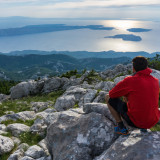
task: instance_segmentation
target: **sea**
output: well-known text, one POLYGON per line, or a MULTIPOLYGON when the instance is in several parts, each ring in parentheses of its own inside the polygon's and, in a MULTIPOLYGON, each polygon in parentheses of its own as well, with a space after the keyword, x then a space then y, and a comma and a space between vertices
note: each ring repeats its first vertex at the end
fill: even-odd
POLYGON ((55 51, 88 51, 97 52, 113 50, 113 51, 128 52, 145 51, 149 53, 160 52, 160 21, 153 21, 131 20, 86 20, 66 19, 68 20, 62 19, 32 19, 14 18, 10 18, 6 19, 4 18, 0 18, 0 29, 13 28, 22 27, 27 25, 48 24, 61 24, 78 26, 78 25, 82 26, 89 25, 102 25, 105 27, 113 27, 116 29, 110 30, 96 30, 86 29, 70 30, 53 32, 45 33, 16 36, 8 37, 0 37, 0 52, 7 53, 13 51, 32 50, 55 51), (123 39, 107 38, 103 37, 116 35, 118 34, 133 34, 142 38, 142 41, 124 41, 123 39), (130 32, 126 30, 132 28, 138 28, 151 29, 151 31, 145 32, 130 32))

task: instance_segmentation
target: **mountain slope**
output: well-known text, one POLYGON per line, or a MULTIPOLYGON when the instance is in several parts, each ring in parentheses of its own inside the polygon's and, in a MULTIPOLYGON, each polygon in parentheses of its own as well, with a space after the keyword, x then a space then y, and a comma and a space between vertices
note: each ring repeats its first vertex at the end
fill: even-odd
POLYGON ((34 79, 40 77, 61 74, 67 71, 76 69, 80 71, 84 69, 90 70, 93 69, 100 71, 104 70, 109 67, 113 65, 115 65, 121 63, 129 62, 131 59, 127 57, 113 58, 93 58, 77 59, 67 55, 57 54, 52 54, 50 55, 32 55, 16 56, 12 56, 0 55, 0 72, 2 72, 4 76, 8 77, 10 79, 17 80, 30 79, 34 79))

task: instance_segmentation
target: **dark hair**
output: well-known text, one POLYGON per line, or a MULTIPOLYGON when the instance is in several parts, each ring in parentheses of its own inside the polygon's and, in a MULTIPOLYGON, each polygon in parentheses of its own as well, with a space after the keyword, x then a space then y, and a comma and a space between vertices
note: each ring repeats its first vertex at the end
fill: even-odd
POLYGON ((148 66, 148 62, 146 58, 142 56, 138 56, 134 58, 133 57, 132 64, 133 62, 133 66, 136 72, 146 69, 148 66))

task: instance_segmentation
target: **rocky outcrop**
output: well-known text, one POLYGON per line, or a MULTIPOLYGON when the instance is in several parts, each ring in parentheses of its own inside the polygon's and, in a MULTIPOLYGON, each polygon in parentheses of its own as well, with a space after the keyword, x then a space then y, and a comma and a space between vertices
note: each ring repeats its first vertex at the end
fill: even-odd
POLYGON ((93 160, 96 160, 137 160, 158 160, 160 156, 160 140, 159 142, 160 136, 160 132, 153 132, 145 134, 139 132, 139 130, 135 130, 137 131, 133 131, 130 135, 126 137, 120 136, 103 154, 93 160))
MULTIPOLYGON (((88 84, 87 80, 90 73, 87 72, 79 78, 73 75, 70 79, 66 78, 60 78, 56 77, 35 81, 23 82, 19 84, 11 89, 11 98, 17 98, 38 93, 47 93, 61 89, 65 90, 64 94, 57 98, 56 103, 54 101, 40 102, 29 102, 21 100, 15 103, 18 105, 26 106, 31 110, 17 113, 13 113, 17 111, 5 111, 4 115, 0 117, 0 123, 6 121, 10 124, 10 120, 21 120, 22 122, 28 120, 35 121, 31 127, 16 122, 8 125, 0 124, 0 155, 11 152, 15 144, 14 152, 9 156, 8 160, 66 160, 108 160, 106 159, 115 160, 119 160, 124 159, 128 160, 133 159, 137 160, 146 159, 157 160, 159 156, 160 145, 158 139, 160 136, 159 132, 144 134, 139 133, 139 131, 135 131, 131 132, 130 136, 124 137, 120 136, 119 139, 114 132, 114 127, 115 121, 105 103, 105 96, 108 92, 111 89, 119 82, 125 78, 130 72, 130 66, 118 65, 115 70, 109 70, 102 73, 104 77, 113 81, 102 81, 99 79, 95 80, 94 83, 88 84), (21 142, 21 137, 18 136, 23 132, 27 132, 37 136, 41 136, 42 140, 33 146, 29 146, 21 142), (11 138, 4 137, 11 134, 13 134, 11 138), (128 70, 125 71, 126 67, 128 70)), ((154 69, 152 75, 160 80, 160 72, 155 70, 154 69)), ((4 102, 0 102, 3 107, 4 102)))
POLYGON ((54 117, 52 122, 47 131, 47 142, 48 148, 54 160, 65 160, 65 159, 69 160, 73 159, 80 160, 92 160, 95 156, 99 155, 106 149, 110 146, 115 138, 115 136, 113 130, 113 125, 111 121, 106 118, 102 115, 94 112, 84 115, 77 113, 70 115, 72 114, 67 114, 66 115, 64 111, 63 114, 59 114, 56 118, 54 117))
POLYGON ((45 136, 46 128, 47 130, 47 125, 45 123, 44 119, 39 118, 35 120, 33 125, 30 127, 30 131, 33 133, 38 134, 44 137, 45 136))
POLYGON ((0 155, 2 155, 11 151, 14 147, 14 145, 13 140, 7 137, 3 136, 0 135, 0 155))
POLYGON ((32 102, 30 103, 31 105, 31 110, 36 111, 34 112, 39 112, 53 106, 53 102, 48 103, 50 102, 32 102))
POLYGON ((30 95, 33 95, 41 92, 42 89, 44 84, 44 81, 37 81, 39 82, 32 80, 27 82, 22 82, 18 84, 10 89, 11 94, 10 94, 12 99, 15 99, 23 97, 30 95))
POLYGON ((44 82, 44 86, 42 90, 42 92, 47 93, 51 92, 52 91, 57 90, 62 86, 63 82, 61 79, 62 78, 57 77, 53 78, 55 77, 48 79, 44 82))
POLYGON ((70 108, 73 108, 76 102, 75 96, 73 95, 66 95, 59 97, 56 102, 54 107, 57 111, 61 111, 66 110, 70 108))
POLYGON ((43 149, 36 145, 29 147, 27 151, 25 152, 25 156, 32 157, 30 158, 37 159, 46 155, 43 149))
POLYGON ((125 65, 121 64, 118 65, 112 69, 107 69, 106 71, 100 72, 100 76, 104 79, 112 79, 118 76, 123 75, 127 75, 132 73, 132 64, 125 65))
POLYGON ((4 94, 0 94, 0 102, 2 102, 9 99, 11 97, 9 96, 4 94))
POLYGON ((156 78, 159 79, 159 86, 160 84, 160 71, 153 69, 152 68, 152 72, 151 75, 156 78))
POLYGON ((102 81, 96 85, 95 88, 95 89, 99 90, 99 89, 104 91, 108 91, 112 89, 115 85, 115 83, 111 81, 102 81))
POLYGON ((24 121, 27 120, 31 120, 35 119, 35 112, 33 111, 25 111, 17 113, 16 113, 5 115, 1 117, 0 118, 0 123, 4 121, 11 120, 18 120, 19 119, 24 121))
POLYGON ((114 119, 110 113, 109 109, 108 108, 107 104, 99 103, 86 103, 83 107, 83 111, 88 114, 88 113, 95 112, 103 115, 110 120, 115 124, 116 124, 115 120, 114 119))
POLYGON ((7 130, 12 132, 12 135, 17 137, 18 136, 23 133, 26 132, 28 132, 30 128, 29 126, 23 124, 17 123, 13 123, 15 124, 11 124, 7 126, 7 130))

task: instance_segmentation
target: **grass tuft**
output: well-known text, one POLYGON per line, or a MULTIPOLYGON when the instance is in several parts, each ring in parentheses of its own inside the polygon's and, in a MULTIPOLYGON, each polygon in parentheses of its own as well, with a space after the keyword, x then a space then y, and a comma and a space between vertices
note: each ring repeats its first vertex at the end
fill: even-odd
POLYGON ((36 144, 38 143, 44 138, 40 136, 41 135, 30 133, 32 132, 25 132, 23 133, 19 136, 19 137, 21 141, 21 143, 26 143, 30 146, 34 145, 38 145, 36 144))

